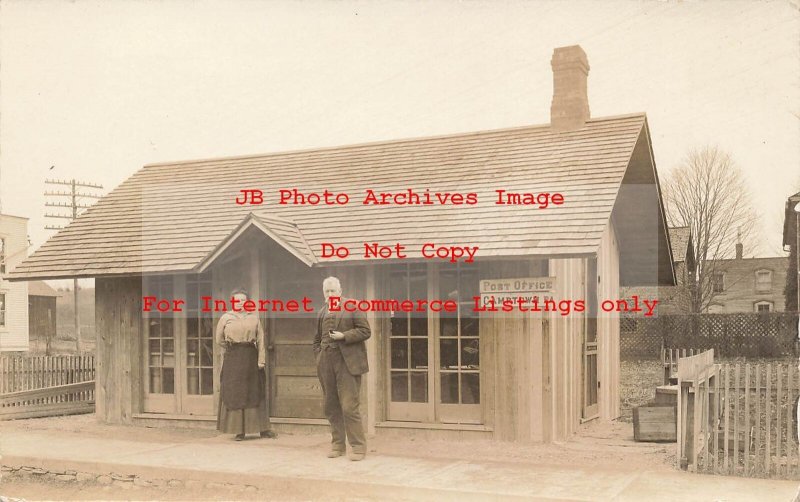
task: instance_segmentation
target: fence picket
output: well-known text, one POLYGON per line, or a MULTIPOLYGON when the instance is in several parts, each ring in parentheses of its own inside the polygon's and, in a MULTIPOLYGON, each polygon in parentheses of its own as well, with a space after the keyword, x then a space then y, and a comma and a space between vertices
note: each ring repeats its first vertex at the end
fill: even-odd
POLYGON ((739 405, 741 385, 740 373, 741 363, 736 362, 734 373, 734 397, 733 428, 733 471, 735 475, 739 468, 739 438, 740 432, 739 405))
POLYGON ((750 447, 752 432, 752 428, 750 425, 750 374, 750 365, 748 362, 745 366, 744 404, 745 411, 744 418, 744 431, 746 435, 744 449, 744 475, 748 477, 750 466, 750 447))
POLYGON ((776 474, 780 475, 781 471, 781 453, 782 437, 783 437, 781 424, 782 396, 782 374, 783 364, 777 363, 776 368, 777 392, 775 408, 776 414, 776 443, 775 448, 776 458, 776 462, 775 466, 776 474))
POLYGON ((714 389, 713 426, 714 426, 713 433, 713 450, 714 454, 713 459, 713 471, 715 474, 719 472, 719 464, 718 460, 719 456, 719 421, 720 415, 719 411, 720 397, 720 388, 719 379, 721 375, 719 371, 714 379, 714 389))
POLYGON ((761 438, 761 398, 762 400, 761 391, 761 362, 756 365, 756 387, 755 391, 756 405, 755 445, 754 466, 754 472, 760 473, 763 466, 760 457, 761 445, 762 447, 761 438))
POLYGON ((793 420, 791 415, 794 408, 793 405, 794 402, 792 394, 792 381, 793 365, 788 363, 787 368, 787 374, 786 395, 787 399, 786 414, 786 451, 785 474, 787 477, 791 475, 792 465, 797 448, 793 448, 794 440, 792 426, 793 420))
POLYGON ((766 368, 766 381, 765 385, 766 387, 765 392, 766 396, 765 407, 765 423, 766 427, 765 434, 765 466, 764 464, 765 474, 769 475, 771 467, 771 418, 770 414, 771 402, 771 379, 772 367, 771 363, 767 363, 766 368))
POLYGON ((725 363, 725 372, 724 407, 724 442, 723 446, 724 458, 723 468, 725 473, 729 474, 729 419, 730 399, 729 395, 730 381, 730 363, 725 363))

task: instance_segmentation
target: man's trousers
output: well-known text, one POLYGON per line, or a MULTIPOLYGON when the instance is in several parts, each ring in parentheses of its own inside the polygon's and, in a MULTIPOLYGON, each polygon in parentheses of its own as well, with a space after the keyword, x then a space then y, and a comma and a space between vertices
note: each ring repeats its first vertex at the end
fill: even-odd
POLYGON ((317 371, 324 395, 324 412, 331 426, 332 444, 332 449, 337 451, 346 452, 345 437, 349 443, 354 453, 366 453, 366 441, 359 409, 361 375, 350 375, 340 350, 335 346, 323 346, 317 364, 317 371))

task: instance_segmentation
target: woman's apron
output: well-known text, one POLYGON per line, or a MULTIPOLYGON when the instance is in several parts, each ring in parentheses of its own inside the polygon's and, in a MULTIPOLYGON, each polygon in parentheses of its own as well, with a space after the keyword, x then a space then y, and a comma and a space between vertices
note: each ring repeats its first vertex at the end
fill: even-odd
POLYGON ((258 353, 256 347, 253 343, 234 343, 229 345, 225 352, 221 376, 221 392, 223 401, 227 409, 234 410, 249 408, 257 408, 264 394, 261 372, 258 367, 258 353))

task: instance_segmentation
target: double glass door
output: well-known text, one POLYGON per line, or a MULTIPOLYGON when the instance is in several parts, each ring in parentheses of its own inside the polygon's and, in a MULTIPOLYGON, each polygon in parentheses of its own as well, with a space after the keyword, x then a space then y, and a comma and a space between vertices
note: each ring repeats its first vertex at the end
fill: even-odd
POLYGON ((145 361, 143 378, 144 394, 144 412, 172 414, 211 415, 215 413, 213 401, 215 373, 214 368, 214 320, 212 314, 201 312, 200 297, 212 295, 211 273, 197 275, 144 277, 143 294, 171 301, 176 298, 186 300, 181 312, 145 312, 143 353, 145 361))
POLYGON ((393 312, 389 320, 388 416, 389 420, 453 423, 481 423, 480 404, 480 346, 478 314, 473 310, 473 296, 478 294, 478 268, 452 265, 435 267, 424 264, 392 267, 389 280, 390 298, 400 300, 438 299, 454 301, 458 306, 457 312, 393 312))

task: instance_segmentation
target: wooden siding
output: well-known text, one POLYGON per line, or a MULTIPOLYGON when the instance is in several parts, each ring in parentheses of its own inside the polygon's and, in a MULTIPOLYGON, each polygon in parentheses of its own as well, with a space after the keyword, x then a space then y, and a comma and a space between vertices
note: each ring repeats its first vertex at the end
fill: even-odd
POLYGON ((141 355, 142 339, 142 313, 141 309, 142 289, 142 277, 125 277, 123 278, 98 278, 95 283, 95 303, 97 340, 96 393, 96 414, 99 420, 109 423, 131 423, 133 413, 140 412, 142 393, 142 360, 141 355))
MULTIPOLYGON (((564 317, 557 313, 551 313, 550 342, 549 360, 552 390, 549 404, 552 409, 552 417, 551 430, 545 432, 554 440, 564 440, 574 433, 581 420, 583 391, 582 376, 582 348, 585 316, 574 312, 564 317)), ((555 299, 584 299, 586 295, 584 281, 586 263, 584 259, 552 259, 550 263, 550 275, 556 277, 556 288, 555 299)))
MULTIPOLYGON (((618 417, 620 413, 619 399, 620 355, 619 339, 620 335, 619 315, 615 312, 605 313, 598 307, 598 378, 600 385, 598 392, 598 399, 600 418, 610 420, 618 417)), ((613 223, 609 224, 604 233, 598 253, 597 269, 600 280, 598 287, 598 301, 620 298, 619 273, 619 248, 613 223)))
MULTIPOLYGON (((362 260, 362 242, 406 243, 410 257, 419 257, 419 246, 426 242, 480 246, 479 256, 560 256, 592 253, 598 246, 629 164, 634 145, 641 142, 647 127, 644 114, 590 120, 584 128, 573 132, 553 133, 548 125, 485 132, 257 156, 145 166, 41 247, 15 271, 14 278, 92 276, 132 273, 179 272, 193 270, 248 217, 254 206, 239 206, 233 203, 242 188, 263 188, 268 207, 255 212, 266 217, 279 217, 294 222, 311 249, 318 254, 322 241, 350 247, 349 260, 362 260), (480 200, 478 205, 385 206, 360 204, 364 188, 391 191, 413 188, 418 191, 479 192, 480 200), (500 188, 512 191, 563 192, 567 203, 547 210, 495 204, 493 190, 500 188), (346 206, 276 205, 277 189, 295 187, 305 192, 327 190, 350 193, 352 201, 346 206), (286 187, 275 186, 275 179, 291 180, 286 187)), ((649 158, 643 158, 636 181, 655 183, 654 170, 649 158)), ((639 215, 633 210, 620 217, 635 219, 639 215)), ((632 249, 630 260, 637 260, 632 249)))

